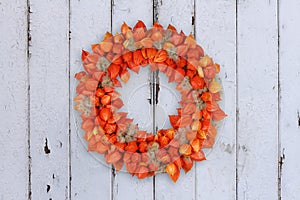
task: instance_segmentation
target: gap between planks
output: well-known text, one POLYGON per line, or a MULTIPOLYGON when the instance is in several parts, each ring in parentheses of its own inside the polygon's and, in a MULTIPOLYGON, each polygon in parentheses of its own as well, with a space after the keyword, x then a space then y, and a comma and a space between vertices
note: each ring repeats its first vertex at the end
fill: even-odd
POLYGON ((236 125, 235 129, 236 134, 235 135, 235 156, 236 154, 235 165, 236 169, 235 170, 235 176, 236 180, 235 185, 235 199, 239 198, 238 197, 238 148, 238 131, 239 113, 238 94, 238 53, 238 6, 239 0, 235 0, 235 17, 236 15, 235 25, 236 29, 235 30, 235 41, 236 45, 235 50, 236 50, 235 55, 236 58, 235 63, 236 67, 235 76, 235 91, 236 99, 235 97, 236 105, 236 112, 235 125, 236 125))
POLYGON ((27 75, 27 151, 28 163, 27 168, 28 166, 27 194, 27 198, 30 200, 32 199, 31 176, 31 168, 32 164, 31 155, 31 144, 30 137, 31 139, 30 128, 30 66, 29 66, 31 54, 30 52, 31 42, 31 26, 30 22, 31 18, 30 16, 31 12, 30 5, 30 0, 26 0, 26 4, 27 8, 26 12, 27 18, 27 34, 26 38, 27 42, 27 64, 26 62, 27 68, 27 72, 26 77, 27 75))
POLYGON ((280 8, 280 0, 276 0, 277 22, 277 41, 278 39, 277 46, 277 76, 278 80, 277 85, 278 93, 277 95, 278 99, 277 116, 278 114, 277 121, 277 132, 278 136, 277 140, 278 150, 278 200, 281 200, 282 198, 282 188, 281 190, 282 184, 282 172, 285 156, 284 151, 285 149, 281 147, 281 137, 280 128, 281 128, 280 124, 281 118, 280 120, 281 107, 280 109, 281 101, 281 95, 280 76, 280 8))
POLYGON ((69 56, 68 63, 68 81, 69 97, 68 95, 69 101, 69 106, 68 115, 69 120, 68 127, 69 131, 68 134, 68 160, 69 158, 68 163, 69 182, 68 186, 69 188, 68 191, 69 193, 67 198, 71 200, 72 196, 72 164, 71 166, 72 160, 71 154, 72 150, 71 139, 71 109, 73 109, 72 106, 72 99, 71 92, 72 94, 71 87, 71 0, 68 0, 68 14, 69 12, 68 19, 68 58, 69 56))
MULTIPOLYGON (((150 93, 152 93, 152 100, 151 100, 153 116, 152 122, 153 126, 153 134, 155 134, 156 127, 155 120, 156 113, 155 112, 155 106, 158 102, 158 95, 155 99, 155 93, 156 85, 157 83, 159 88, 159 83, 160 82, 156 83, 156 79, 159 80, 158 77, 158 72, 153 72, 155 71, 151 72, 152 76, 152 80, 154 84, 155 81, 155 87, 153 83, 152 86, 152 88, 150 88, 150 93)), ((158 21, 158 14, 159 0, 153 0, 153 24, 158 21)), ((152 186, 153 192, 153 200, 156 200, 156 176, 154 175, 152 179, 153 181, 153 188, 152 186)), ((151 83, 150 84, 151 86, 151 83)))

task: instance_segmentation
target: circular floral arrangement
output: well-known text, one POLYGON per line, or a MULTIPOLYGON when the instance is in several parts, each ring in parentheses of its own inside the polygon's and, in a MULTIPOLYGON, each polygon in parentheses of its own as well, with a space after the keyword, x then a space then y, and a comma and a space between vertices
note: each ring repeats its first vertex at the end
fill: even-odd
POLYGON ((147 30, 143 22, 139 21, 132 30, 125 22, 121 28, 121 33, 114 35, 106 33, 103 41, 92 46, 93 53, 82 51, 82 60, 85 71, 77 73, 75 77, 79 82, 76 88, 77 96, 73 99, 76 103, 75 109, 81 113, 82 122, 81 127, 85 132, 84 138, 88 143, 88 150, 103 154, 107 163, 113 165, 117 171, 125 167, 129 173, 140 178, 149 177, 161 172, 167 172, 172 180, 176 182, 179 176, 181 167, 186 173, 192 168, 193 162, 206 160, 202 148, 213 148, 217 131, 214 123, 223 119, 226 115, 219 106, 221 87, 215 76, 220 70, 220 66, 214 63, 212 59, 205 54, 203 50, 196 42, 192 35, 186 36, 181 30, 180 34, 171 24, 166 30, 156 22, 151 29, 147 30), (166 75, 170 82, 178 83, 176 88, 181 94, 180 108, 177 115, 170 115, 169 118, 172 128, 159 130, 154 134, 139 129, 138 125, 133 123, 133 119, 127 118, 127 113, 118 111, 123 105, 120 94, 114 89, 121 86, 121 81, 125 83, 130 79, 130 71, 138 73, 141 68, 149 65, 152 71, 158 70, 166 75))

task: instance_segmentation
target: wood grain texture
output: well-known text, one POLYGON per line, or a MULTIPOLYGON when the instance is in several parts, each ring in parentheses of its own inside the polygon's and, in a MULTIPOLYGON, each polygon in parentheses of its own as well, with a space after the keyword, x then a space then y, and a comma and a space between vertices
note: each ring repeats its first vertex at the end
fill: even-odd
POLYGON ((1 36, 0 45, 1 52, 0 55, 0 67, 2 84, 0 86, 0 114, 1 118, 0 123, 1 131, 0 146, 1 150, 0 157, 0 199, 10 200, 15 199, 26 199, 28 196, 28 159, 27 150, 28 106, 28 100, 27 95, 28 89, 28 81, 27 72, 28 68, 27 61, 27 6, 25 1, 17 0, 5 0, 0 2, 0 38, 1 36))
MULTIPOLYGON (((194 16, 194 1, 190 0, 186 1, 165 1, 158 1, 155 12, 158 22, 162 24, 165 28, 170 24, 174 25, 178 31, 183 30, 187 35, 194 32, 194 27, 192 24, 192 19, 194 16)), ((157 199, 184 199, 188 200, 191 199, 195 199, 195 167, 193 167, 186 175, 182 169, 181 174, 176 184, 173 183, 167 174, 157 174, 155 182, 155 195, 157 199)), ((167 128, 168 123, 166 123, 164 127, 161 121, 168 120, 168 115, 174 113, 179 106, 178 99, 180 100, 181 96, 175 89, 176 84, 169 84, 167 78, 165 74, 159 73, 157 82, 159 82, 160 88, 159 92, 157 93, 158 97, 158 103, 156 107, 157 112, 156 117, 156 124, 163 127, 157 127, 158 129, 163 128, 167 128)))
POLYGON ((237 45, 238 51, 238 60, 237 64, 238 70, 237 76, 238 92, 238 105, 239 113, 237 127, 238 125, 238 161, 237 165, 238 173, 238 199, 278 199, 278 128, 277 124, 278 118, 278 85, 277 46, 278 42, 277 33, 277 2, 274 0, 270 1, 266 0, 257 0, 253 1, 238 1, 238 41, 237 45))
POLYGON ((196 34, 196 40, 204 49, 205 53, 212 57, 216 63, 220 63, 221 67, 220 76, 223 82, 224 95, 223 100, 220 104, 228 116, 224 119, 223 124, 219 129, 214 149, 207 151, 207 160, 196 164, 196 199, 200 199, 211 200, 220 198, 228 200, 235 199, 236 192, 235 161, 236 157, 235 150, 236 145, 235 143, 236 129, 235 125, 236 117, 236 32, 236 5, 235 1, 225 1, 221 0, 213 1, 208 1, 202 0, 196 2, 196 16, 195 20, 196 34))
POLYGON ((29 64, 30 72, 30 121, 32 169, 32 199, 59 199, 63 198, 68 199, 69 185, 68 160, 69 154, 68 155, 69 113, 69 102, 68 98, 69 92, 68 69, 69 55, 68 34, 69 30, 68 23, 68 2, 59 0, 48 2, 33 0, 30 3, 32 13, 30 18, 31 22, 31 34, 32 38, 31 49, 31 56, 29 64))
POLYGON ((285 2, 280 1, 279 8, 280 48, 280 60, 279 64, 280 74, 280 116, 279 121, 281 141, 280 148, 281 158, 281 162, 279 166, 281 182, 281 198, 284 200, 294 200, 299 198, 300 194, 300 160, 298 155, 300 150, 299 142, 300 140, 300 96, 299 92, 300 78, 300 37, 299 39, 300 29, 297 29, 300 23, 300 12, 299 14, 300 5, 299 1, 294 0, 285 2))
MULTIPOLYGON (((87 153, 87 143, 83 142, 82 137, 84 133, 81 131, 80 122, 76 125, 75 115, 79 115, 73 109, 73 104, 71 110, 71 173, 72 177, 71 186, 71 196, 72 200, 79 199, 77 200, 86 199, 111 199, 111 169, 103 163, 103 156, 92 156, 96 154, 87 153)), ((84 49, 88 51, 92 51, 90 45, 98 43, 101 41, 106 31, 110 31, 111 27, 111 6, 110 1, 104 0, 93 0, 83 1, 71 0, 71 21, 70 25, 71 29, 71 45, 70 72, 71 76, 70 79, 71 89, 70 93, 71 101, 75 96, 75 87, 76 81, 73 77, 75 73, 83 70, 81 59, 81 50, 84 49)))
MULTIPOLYGON (((131 76, 128 83, 123 85, 121 89, 117 89, 122 95, 121 97, 125 105, 120 111, 129 112, 128 118, 134 118, 134 123, 138 123, 140 128, 149 132, 152 132, 153 123, 152 112, 152 105, 148 103, 152 98, 151 92, 152 88, 150 83, 151 79, 150 65, 141 69, 138 75, 131 71, 131 76)), ((151 27, 153 22, 153 8, 152 0, 141 0, 137 1, 127 0, 113 0, 112 21, 112 29, 113 33, 120 32, 120 28, 125 21, 129 26, 134 27, 138 20, 142 20, 147 27, 151 27)), ((113 195, 114 199, 124 199, 125 197, 128 199, 153 199, 153 179, 152 177, 138 181, 137 177, 131 177, 124 169, 117 173, 113 182, 114 186, 113 195)))

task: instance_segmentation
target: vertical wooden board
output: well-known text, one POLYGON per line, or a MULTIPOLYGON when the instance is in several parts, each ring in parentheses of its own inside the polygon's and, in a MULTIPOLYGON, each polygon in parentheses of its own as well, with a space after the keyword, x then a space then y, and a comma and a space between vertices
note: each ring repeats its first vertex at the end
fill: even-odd
POLYGON ((69 52, 68 37, 69 27, 68 25, 69 17, 68 1, 63 1, 57 0, 49 2, 45 2, 37 0, 30 0, 31 13, 30 17, 31 25, 31 56, 29 64, 30 72, 30 119, 32 170, 32 199, 56 199, 63 198, 68 199, 69 185, 68 141, 69 125, 69 91, 68 72, 69 52))
POLYGON ((279 67, 280 71, 279 78, 280 76, 280 111, 279 122, 281 141, 281 145, 282 163, 279 167, 281 175, 281 198, 285 200, 294 200, 299 198, 300 194, 300 161, 298 156, 300 149, 299 143, 300 139, 300 96, 299 92, 300 78, 300 56, 299 52, 300 48, 300 30, 298 27, 300 23, 300 15, 299 11, 300 7, 300 2, 296 0, 286 2, 280 1, 279 7, 280 49, 279 67))
POLYGON ((189 35, 190 33, 194 33, 193 21, 194 15, 194 1, 192 0, 183 1, 179 0, 172 1, 170 0, 155 0, 156 4, 155 19, 165 27, 166 27, 170 24, 171 24, 176 27, 179 32, 182 30, 186 35, 189 35))
MULTIPOLYGON (((150 73, 149 68, 142 68, 138 75, 131 71, 131 77, 127 84, 123 84, 122 88, 116 90, 122 94, 121 99, 123 100, 124 104, 123 108, 119 110, 122 112, 128 112, 128 117, 134 119, 134 123, 138 123, 140 129, 152 132, 152 107, 149 103, 149 99, 151 99, 149 84, 149 77, 150 73)), ((130 174, 129 175, 124 167, 121 171, 117 172, 114 178, 113 182, 114 186, 113 195, 114 199, 123 199, 125 195, 127 199, 152 199, 153 189, 153 180, 154 179, 150 178, 139 180, 136 177, 132 177, 130 174)))
POLYGON ((103 158, 103 156, 96 157, 87 151, 87 143, 83 142, 83 132, 81 129, 81 121, 76 121, 78 113, 74 110, 72 100, 75 96, 75 89, 77 82, 74 78, 74 74, 83 70, 81 59, 81 50, 84 49, 88 51, 91 51, 90 45, 98 43, 102 40, 106 31, 110 31, 111 27, 111 5, 110 1, 104 0, 85 0, 79 1, 75 0, 71 0, 71 16, 70 27, 71 31, 70 52, 70 77, 71 125, 71 174, 72 178, 71 183, 71 199, 110 199, 111 195, 111 169, 105 164, 99 161, 99 157, 103 158))
MULTIPOLYGON (((174 25, 178 31, 183 30, 186 35, 194 32, 194 27, 192 23, 194 16, 194 1, 190 0, 186 1, 168 1, 158 1, 155 7, 155 16, 159 22, 166 28, 170 24, 174 25)), ((155 182, 155 195, 157 199, 195 199, 195 167, 190 171, 186 174, 182 171, 180 177, 175 185, 167 174, 157 174, 155 182)), ((156 106, 156 125, 161 125, 164 127, 157 127, 158 129, 163 128, 169 128, 171 127, 168 122, 164 126, 159 121, 169 120, 167 115, 175 114, 179 106, 178 101, 181 97, 175 88, 176 84, 169 84, 167 78, 165 74, 159 73, 157 82, 160 84, 159 91, 155 93, 158 95, 158 102, 156 106), (171 98, 169 97, 170 92, 173 93, 171 98)))
POLYGON ((236 190, 235 192, 236 178, 235 174, 236 170, 235 161, 236 157, 235 150, 235 141, 236 101, 236 16, 236 5, 235 1, 225 1, 221 0, 213 1, 208 1, 202 0, 196 2, 196 15, 195 22, 197 42, 203 47, 205 53, 213 58, 216 63, 220 63, 221 67, 220 77, 222 81, 224 91, 223 98, 220 104, 228 116, 225 119, 222 126, 218 130, 216 142, 213 149, 207 152, 207 160, 197 164, 196 173, 196 199, 219 199, 219 198, 231 200, 235 198, 236 190))
POLYGON ((159 91, 155 93, 158 95, 158 102, 156 106, 155 107, 155 111, 156 129, 167 129, 172 127, 169 120, 169 115, 178 115, 177 108, 180 108, 179 102, 181 101, 181 94, 176 89, 177 84, 173 82, 171 83, 168 82, 168 79, 164 73, 159 73, 158 79, 155 81, 160 84, 159 85, 159 91))
POLYGON ((237 65, 238 69, 237 77, 238 91, 238 105, 239 113, 238 120, 238 150, 237 154, 238 182, 238 199, 278 199, 278 129, 277 125, 278 119, 278 71, 277 64, 278 58, 277 53, 278 49, 277 26, 277 2, 274 0, 256 0, 254 1, 239 1, 238 6, 238 26, 238 42, 237 46, 238 50, 238 61, 237 65))
POLYGON ((1 150, 0 159, 0 174, 1 178, 0 183, 0 199, 28 199, 28 168, 27 143, 28 113, 28 101, 27 94, 28 90, 27 71, 27 8, 26 1, 16 0, 5 0, 0 2, 0 25, 1 29, 0 34, 0 48, 2 53, 0 55, 0 66, 2 83, 0 87, 1 98, 0 103, 0 114, 1 118, 0 122, 1 132, 0 146, 1 150))
MULTIPOLYGON (((128 83, 123 85, 121 89, 117 89, 122 95, 121 97, 124 103, 124 107, 119 111, 129 112, 128 118, 134 118, 134 123, 138 123, 140 128, 147 131, 152 132, 152 107, 149 100, 151 100, 150 67, 141 68, 141 69, 138 75, 131 71, 131 77, 128 83)), ((142 20, 148 28, 152 27, 153 19, 153 5, 151 0, 134 1, 124 0, 113 0, 112 19, 112 29, 113 33, 120 32, 121 25, 125 22, 132 27, 137 23, 137 20, 142 20)), ((132 177, 123 170, 115 174, 113 182, 114 186, 113 193, 113 199, 123 199, 125 196, 129 199, 153 199, 153 179, 149 178, 138 181, 137 177, 132 177)))

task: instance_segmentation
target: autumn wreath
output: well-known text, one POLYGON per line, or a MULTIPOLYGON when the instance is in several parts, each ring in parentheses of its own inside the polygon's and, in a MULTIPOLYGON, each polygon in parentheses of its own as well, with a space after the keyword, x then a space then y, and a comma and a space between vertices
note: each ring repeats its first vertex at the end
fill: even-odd
POLYGON ((192 35, 186 36, 181 30, 179 34, 171 24, 166 30, 158 23, 154 24, 152 28, 148 30, 142 21, 138 22, 132 30, 125 22, 121 28, 121 33, 114 35, 106 33, 103 41, 92 46, 93 53, 82 51, 82 60, 85 71, 77 73, 75 77, 79 82, 76 88, 77 95, 74 99, 76 104, 75 109, 81 113, 82 122, 81 127, 85 132, 84 138, 88 143, 88 150, 103 154, 107 163, 113 165, 116 170, 120 170, 124 166, 129 173, 140 178, 152 176, 159 172, 167 172, 174 182, 178 179, 181 167, 186 173, 192 168, 193 162, 206 160, 202 148, 213 148, 217 131, 213 123, 223 119, 226 115, 219 106, 221 87, 215 76, 220 70, 220 66, 214 63, 212 59, 204 54, 203 50, 196 42, 192 35), (134 120, 127 118, 127 113, 118 111, 123 105, 120 94, 114 89, 121 86, 121 81, 125 83, 130 79, 130 71, 138 73, 140 68, 149 65, 152 71, 158 70, 166 75, 170 82, 178 83, 176 88, 181 94, 180 108, 177 115, 170 115, 169 118, 172 128, 158 130, 155 134, 140 130, 134 120))

